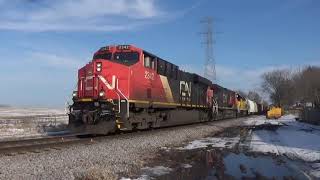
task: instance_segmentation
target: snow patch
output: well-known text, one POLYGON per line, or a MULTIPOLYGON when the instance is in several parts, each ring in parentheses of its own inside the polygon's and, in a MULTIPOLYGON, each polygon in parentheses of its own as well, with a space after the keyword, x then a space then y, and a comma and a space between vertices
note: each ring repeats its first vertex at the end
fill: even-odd
POLYGON ((244 141, 240 143, 240 137, 230 138, 224 137, 220 138, 214 137, 205 138, 193 141, 184 147, 177 148, 183 150, 188 150, 201 148, 205 148, 209 146, 219 148, 225 148, 229 149, 233 147, 239 142, 239 146, 243 146, 249 149, 249 151, 255 152, 270 153, 278 155, 284 155, 292 159, 299 159, 308 162, 316 162, 320 161, 320 131, 319 127, 295 121, 295 115, 287 115, 275 120, 271 120, 267 119, 263 116, 255 117, 250 119, 246 121, 246 125, 253 126, 258 126, 267 124, 276 125, 280 125, 278 129, 273 130, 255 129, 253 130, 251 135, 244 141), (285 124, 285 126, 281 126, 281 124, 285 124))
POLYGON ((46 133, 52 130, 57 131, 65 130, 64 129, 68 123, 68 118, 64 110, 60 109, 35 108, 22 108, 7 107, 3 108, 0 108, 0 140, 21 138, 24 137, 29 137, 42 136, 48 134, 46 133))
POLYGON ((316 163, 312 164, 311 168, 312 166, 312 169, 309 173, 316 178, 320 178, 320 163, 316 163))
POLYGON ((10 107, 6 107, 4 108, 0 108, 0 118, 3 117, 10 117, 15 116, 13 117, 22 116, 29 116, 46 115, 64 115, 66 114, 66 110, 64 109, 58 109, 40 108, 22 108, 10 107))
POLYGON ((294 119, 293 115, 284 116, 278 120, 281 122, 285 121, 287 126, 284 126, 274 131, 270 131, 264 130, 253 131, 252 136, 250 143, 250 150, 255 152, 272 153, 279 155, 285 155, 293 159, 300 159, 309 162, 320 161, 320 131, 312 127, 296 121, 294 119))
POLYGON ((125 178, 125 177, 120 178, 120 180, 150 180, 151 178, 147 175, 143 175, 138 178, 133 179, 129 178, 125 178))
POLYGON ((209 138, 204 138, 199 140, 195 140, 189 143, 187 146, 178 148, 178 149, 183 150, 188 150, 201 148, 205 148, 210 146, 220 148, 231 148, 233 147, 239 142, 240 138, 240 137, 231 138, 227 138, 223 137, 222 138, 208 137, 209 138))
POLYGON ((143 174, 139 177, 134 179, 122 177, 120 180, 146 180, 155 179, 151 176, 161 176, 167 174, 169 174, 172 170, 171 168, 162 166, 156 166, 154 167, 146 167, 142 168, 143 174))
POLYGON ((159 149, 164 150, 168 152, 170 151, 170 148, 168 147, 162 147, 159 149))
POLYGON ((145 167, 141 169, 145 172, 143 173, 151 176, 159 176, 167 174, 169 174, 172 170, 171 168, 162 166, 157 166, 153 167, 145 167))
POLYGON ((266 117, 262 116, 260 116, 256 118, 250 118, 246 121, 243 123, 247 126, 256 126, 268 124, 273 125, 284 125, 287 120, 285 121, 278 120, 266 119, 266 117))
POLYGON ((186 169, 193 167, 191 166, 193 165, 188 164, 183 164, 180 166, 186 169))

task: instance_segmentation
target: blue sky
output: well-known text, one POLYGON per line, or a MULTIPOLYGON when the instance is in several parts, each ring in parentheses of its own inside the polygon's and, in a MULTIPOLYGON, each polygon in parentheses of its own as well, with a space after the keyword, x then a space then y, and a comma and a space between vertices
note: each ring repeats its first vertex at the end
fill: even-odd
POLYGON ((134 44, 176 64, 185 70, 202 73, 204 61, 204 47, 199 33, 204 29, 199 20, 209 15, 217 19, 214 25, 215 31, 220 32, 215 39, 214 52, 216 63, 218 83, 228 88, 245 90, 258 89, 261 73, 277 68, 298 68, 309 64, 320 65, 320 20, 320 1, 316 0, 220 0, 187 0, 183 1, 155 0, 47 0, 0 0, 0 57, 0 104, 8 104, 20 106, 33 106, 62 107, 69 98, 76 83, 77 69, 89 61, 96 50, 104 45, 113 44, 134 44))

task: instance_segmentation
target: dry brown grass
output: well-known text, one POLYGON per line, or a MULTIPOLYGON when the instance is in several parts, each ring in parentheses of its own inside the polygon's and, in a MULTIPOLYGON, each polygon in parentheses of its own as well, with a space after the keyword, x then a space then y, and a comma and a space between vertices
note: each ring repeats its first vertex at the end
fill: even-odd
POLYGON ((75 179, 78 180, 116 180, 117 178, 117 176, 113 173, 105 169, 97 168, 91 168, 86 171, 78 172, 74 174, 75 179))

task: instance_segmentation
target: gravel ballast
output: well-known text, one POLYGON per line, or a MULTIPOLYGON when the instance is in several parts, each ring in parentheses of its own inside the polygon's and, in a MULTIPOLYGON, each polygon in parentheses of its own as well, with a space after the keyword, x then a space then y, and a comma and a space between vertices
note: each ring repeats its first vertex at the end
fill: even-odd
POLYGON ((40 153, 35 153, 29 152, 25 154, 19 154, 12 156, 8 156, 0 155, 0 179, 117 179, 121 178, 121 174, 131 175, 130 173, 142 167, 160 148, 165 147, 182 145, 187 141, 191 141, 195 139, 207 136, 221 131, 225 128, 241 125, 246 118, 235 119, 206 123, 160 129, 149 131, 137 132, 119 135, 114 135, 102 138, 93 139, 93 142, 89 144, 83 144, 71 145, 66 148, 58 150, 41 151, 40 153))

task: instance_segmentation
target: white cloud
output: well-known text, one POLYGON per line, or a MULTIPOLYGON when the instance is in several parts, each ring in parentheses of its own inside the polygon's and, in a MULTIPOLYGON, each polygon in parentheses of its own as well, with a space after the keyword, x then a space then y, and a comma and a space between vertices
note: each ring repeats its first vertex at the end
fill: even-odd
POLYGON ((30 19, 36 21, 41 20, 52 21, 50 22, 71 18, 78 18, 82 20, 104 16, 126 16, 129 18, 140 18, 144 19, 156 16, 159 14, 159 10, 155 7, 154 0, 116 0, 118 1, 110 0, 66 0, 62 1, 53 1, 50 7, 46 8, 30 13, 30 19))
POLYGON ((0 29, 30 31, 53 31, 57 30, 70 31, 85 31, 89 30, 100 31, 106 31, 125 30, 137 27, 149 22, 150 21, 162 17, 165 13, 158 8, 154 0, 74 0, 59 0, 53 1, 49 0, 37 1, 15 1, 0 1, 0 29))

